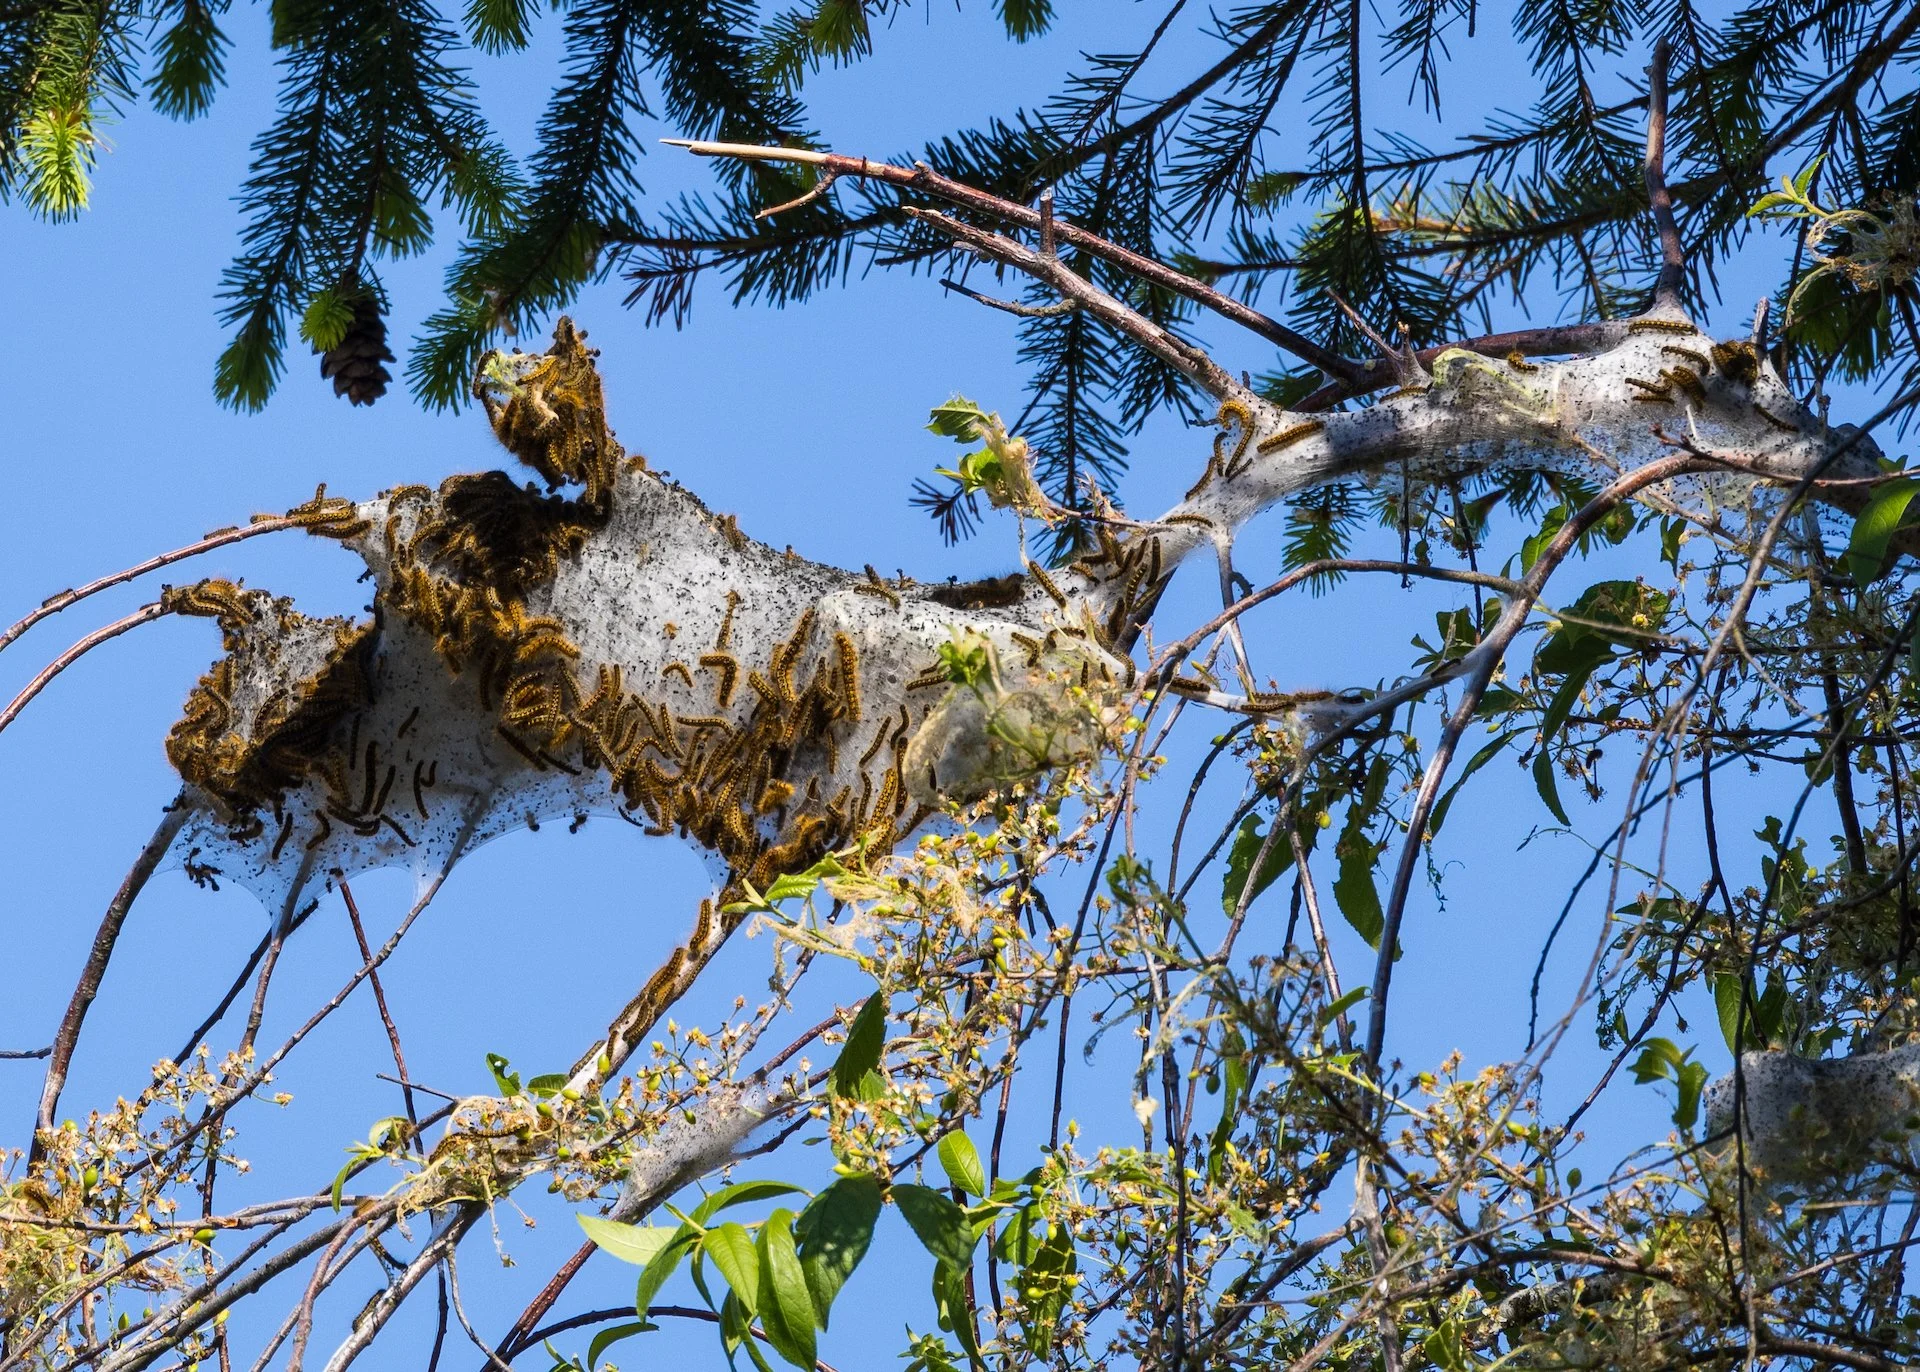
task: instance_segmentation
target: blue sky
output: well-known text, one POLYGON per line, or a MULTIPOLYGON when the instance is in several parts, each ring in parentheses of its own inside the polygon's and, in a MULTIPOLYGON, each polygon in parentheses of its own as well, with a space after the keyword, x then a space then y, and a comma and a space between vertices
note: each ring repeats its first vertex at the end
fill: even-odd
MULTIPOLYGON (((50 593, 311 494, 317 481, 346 496, 501 462, 478 415, 423 413, 400 389, 366 411, 336 400, 296 343, 289 376, 264 414, 237 416, 212 401, 211 366, 225 340, 212 301, 240 227, 233 195, 273 101, 260 11, 231 12, 233 85, 200 124, 176 125, 139 110, 111 130, 89 214, 58 226, 0 207, 0 295, 13 352, 0 454, 14 486, 0 509, 0 615, 9 621, 50 593)), ((823 560, 936 577, 1004 572, 1016 561, 1010 522, 948 549, 906 496, 952 446, 922 431, 927 408, 956 390, 1012 414, 1023 388, 1011 320, 944 294, 929 278, 879 273, 799 309, 735 311, 709 290, 686 331, 648 330, 620 307, 618 282, 591 289, 573 312, 599 346, 618 435, 762 540, 823 560)), ((417 1080, 453 1091, 487 1090, 486 1051, 540 1072, 568 1064, 684 933, 710 874, 691 849, 601 820, 572 836, 559 825, 502 839, 469 858, 384 975, 417 1080)), ((206 622, 171 620, 109 645, 62 678, 0 741, 0 830, 9 878, 0 923, 12 970, 0 1007, 0 1048, 46 1043, 106 900, 175 786, 160 745, 188 687, 218 649, 206 622)), ((1524 1037, 1526 983, 1544 929, 1589 850, 1568 837, 1522 844, 1539 809, 1523 773, 1496 766, 1462 797, 1435 856, 1451 870, 1447 904, 1418 894, 1395 987, 1393 1051, 1422 1066, 1459 1046, 1474 1064, 1513 1054, 1524 1037)), ((1078 51, 1135 43, 1160 12, 1110 2, 1069 7, 1052 36, 1012 48, 984 6, 904 14, 860 69, 821 76, 810 94, 820 125, 839 151, 885 155, 1053 88, 1078 51)), ((263 931, 263 913, 244 892, 196 890, 176 871, 156 880, 136 910, 93 1017, 67 1098, 70 1110, 110 1101, 197 1023, 263 931)), ((281 1077, 295 1107, 251 1113, 238 1147, 286 1190, 325 1184, 364 1125, 398 1103, 370 1074, 390 1067, 371 1002, 358 998, 323 1028, 281 1077)), ((1258 664, 1286 688, 1373 682, 1404 664, 1406 640, 1451 601, 1379 581, 1283 604, 1257 622, 1258 664)), ((351 560, 328 542, 281 535, 176 569, 176 579, 240 575, 319 612, 356 613, 366 602, 351 560)), ((841 1368, 892 1366, 903 1318, 929 1328, 921 1256, 878 1253, 851 1288, 821 1353, 841 1368), (894 1259, 911 1265, 910 1302, 886 1268, 894 1259)), ((534 1230, 503 1206, 501 1243, 518 1266, 504 1273, 477 1236, 461 1269, 481 1328, 496 1332, 578 1238, 564 1210, 527 1197, 534 1230)), ((344 918, 328 909, 291 944, 264 1039, 295 1024, 358 965, 344 918)), ((1204 461, 1209 438, 1157 421, 1140 436, 1122 497, 1143 512, 1172 504, 1204 461)), ((1469 129, 1493 102, 1518 101, 1511 44, 1487 15, 1448 88, 1448 126, 1469 129)), ((552 49, 479 65, 489 118, 523 151, 554 68, 552 49)), ((79 633, 153 597, 143 582, 38 629, 0 660, 0 700, 79 633)), ((679 1018, 692 1021, 766 985, 766 941, 735 943, 679 1018)), ((1629 1086, 1592 1123, 1614 1155, 1666 1133, 1663 1098, 1629 1086)), ((446 246, 386 271, 400 341, 436 303, 446 246)), ((0 1061, 0 1143, 24 1144, 39 1065, 0 1061)), ((1762 246, 1723 280, 1722 332, 1741 329, 1778 258, 1762 246)), ((629 1300, 631 1272, 598 1257, 560 1310, 629 1300)), ((373 930, 389 928, 408 902, 403 878, 376 874, 355 884, 373 930)), ((704 185, 707 167, 658 149, 641 170, 655 194, 704 185)), ((1238 563, 1257 583, 1278 567, 1276 518, 1244 542, 1238 563)), ((721 1361, 707 1330, 669 1328, 650 1354, 721 1361)), ((1125 1055, 1111 1059, 1110 1090, 1072 1104, 1089 1119, 1124 1117, 1125 1055)), ((1269 366, 1267 349, 1219 327, 1207 335, 1230 368, 1269 366)), ((1404 106, 1404 72, 1373 84, 1383 121, 1435 127, 1404 106)), ((1210 571, 1175 589, 1162 618, 1187 623, 1208 603, 1210 571)), ((1191 40, 1165 53, 1163 88, 1211 55, 1191 40)), ((1568 946, 1590 948, 1601 901, 1582 903, 1568 946)), ((1721 803, 1735 816, 1764 802, 1733 778, 1721 803)), ((1569 1064, 1594 1062, 1584 1023, 1569 1039, 1569 1064)), ((1277 890, 1262 908, 1276 942, 1285 908, 1277 890)), ((1718 1035, 1703 1021, 1691 1037, 1718 1063, 1718 1035)), ((1551 1089, 1576 1100, 1589 1080, 1572 1071, 1551 1089)), ((1357 944, 1340 930, 1354 980, 1367 978, 1357 944)), ((1619 801, 1575 815, 1604 829, 1619 801)), ((810 1150, 788 1169, 814 1166, 825 1182, 826 1158, 810 1150)), ((1594 580, 1631 562, 1568 571, 1594 580)), ((1562 958, 1552 985, 1578 971, 1562 958)))

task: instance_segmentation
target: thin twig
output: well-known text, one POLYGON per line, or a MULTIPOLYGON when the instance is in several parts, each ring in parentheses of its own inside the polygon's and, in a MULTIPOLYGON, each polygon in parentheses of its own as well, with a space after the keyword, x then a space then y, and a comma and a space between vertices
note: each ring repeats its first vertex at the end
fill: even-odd
POLYGON ((85 1018, 99 989, 114 948, 131 906, 166 854, 193 808, 184 792, 169 807, 111 901, 97 931, 87 961, 64 1014, 49 1054, 50 1060, 36 1114, 36 1133, 29 1152, 29 1166, 44 1158, 48 1134, 54 1127, 54 1115, 85 1018))
POLYGON ((991 308, 1024 318, 1038 318, 1055 317, 1073 312, 1081 308, 1080 302, 1069 299, 1046 305, 1033 305, 1003 300, 983 294, 949 278, 942 278, 939 284, 945 288, 991 308))
MULTIPOLYGON (((1082 250, 1185 297, 1258 334, 1333 377, 1358 382, 1365 378, 1365 367, 1315 343, 1277 321, 1195 279, 1057 218, 1054 229, 1060 243, 1082 250)), ((918 191, 1033 230, 1040 229, 1041 212, 939 175, 923 164, 909 169, 862 158, 811 150, 668 138, 662 141, 700 156, 814 164, 844 175, 918 191)))
POLYGON ((0 715, 0 731, 4 731, 50 682, 92 649, 137 627, 170 613, 162 603, 156 601, 142 607, 131 614, 82 638, 65 651, 29 682, 0 715))
MULTIPOLYGON (((418 1123, 413 1094, 396 1025, 391 1014, 377 971, 369 970, 370 988, 389 1041, 403 1094, 404 1107, 409 1121, 417 1129, 418 1123)), ((347 882, 342 878, 339 886, 363 962, 371 964, 372 954, 353 895, 347 882)))
POLYGON ((1065 267, 1058 259, 1047 258, 999 234, 983 230, 940 212, 908 207, 908 216, 934 227, 986 257, 1022 271, 1055 289, 1060 295, 1078 301, 1085 310, 1122 333, 1215 396, 1225 397, 1238 389, 1226 371, 1205 354, 1065 267))
POLYGON ((37 623, 68 608, 83 599, 176 562, 246 539, 299 526, 299 521, 283 517, 260 520, 245 527, 224 530, 209 535, 194 543, 160 555, 77 588, 58 593, 0 634, 0 651, 4 649, 37 623))

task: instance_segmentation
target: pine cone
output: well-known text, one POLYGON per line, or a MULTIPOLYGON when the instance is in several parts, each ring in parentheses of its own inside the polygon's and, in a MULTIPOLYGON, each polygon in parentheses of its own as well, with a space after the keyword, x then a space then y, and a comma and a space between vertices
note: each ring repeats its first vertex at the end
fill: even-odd
POLYGON ((338 345, 322 354, 321 376, 332 380, 336 395, 345 395, 354 405, 370 405, 385 393, 391 377, 384 364, 395 360, 386 343, 386 327, 377 299, 371 294, 360 296, 354 306, 354 319, 338 345))

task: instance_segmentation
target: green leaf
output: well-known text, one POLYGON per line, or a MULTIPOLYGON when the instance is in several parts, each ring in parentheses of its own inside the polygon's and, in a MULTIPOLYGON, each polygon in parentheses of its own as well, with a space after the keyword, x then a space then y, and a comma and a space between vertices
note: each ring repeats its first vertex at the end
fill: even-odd
POLYGON ((879 1180, 869 1175, 841 1177, 822 1191, 802 1211, 794 1226, 799 1252, 820 1327, 826 1328, 830 1309, 841 1288, 867 1252, 883 1202, 879 1180))
POLYGON ((970 1266, 974 1241, 973 1227, 960 1207, 938 1191, 921 1185, 897 1183, 890 1188, 890 1195, 922 1244, 937 1260, 962 1269, 970 1266))
MULTIPOLYGON (((1237 911, 1248 882, 1252 866, 1265 840, 1257 816, 1248 815, 1242 822, 1230 850, 1222 892, 1222 906, 1229 916, 1237 911)), ((1258 874, 1253 878, 1253 894, 1248 899, 1248 904, 1292 866, 1294 859, 1293 844, 1282 834, 1277 836, 1258 874)))
POLYGON ((154 44, 155 66, 148 83, 155 108, 172 119, 191 120, 207 112, 224 75, 224 52, 230 42, 215 23, 213 6, 204 0, 188 0, 178 7, 179 18, 154 44))
POLYGON ((1542 716, 1540 728, 1541 756, 1545 755, 1547 746, 1563 726, 1579 699, 1599 662, 1593 661, 1579 664, 1567 676, 1548 704, 1542 716))
POLYGON ((1551 755, 1543 749, 1534 760, 1532 771, 1538 794, 1561 825, 1570 825, 1571 821, 1563 807, 1557 792, 1557 783, 1551 755))
POLYGON ((343 1197, 343 1187, 360 1159, 356 1157, 349 1160, 336 1175, 330 1188, 331 1208, 337 1212, 342 1209, 343 1197))
POLYGON ((1819 169, 1826 159, 1827 154, 1823 152, 1816 155, 1810 163, 1788 184, 1783 176, 1783 185, 1789 185, 1796 196, 1803 202, 1808 199, 1812 182, 1819 169))
POLYGON ((532 0, 469 0, 465 16, 467 31, 473 46, 486 53, 496 55, 525 48, 531 37, 531 25, 535 10, 532 0))
POLYGON ((941 1328, 954 1333, 971 1366, 976 1369, 983 1369, 985 1365, 980 1355, 977 1324, 967 1291, 967 1269, 952 1267, 944 1263, 936 1263, 932 1281, 932 1289, 941 1328))
POLYGON ((1513 730, 1504 733, 1484 746, 1476 753, 1435 806, 1429 821, 1429 833, 1437 835, 1458 792, 1473 775, 1513 742, 1523 731, 1513 730))
POLYGON ((876 991, 863 1004, 855 1017, 839 1056, 832 1070, 832 1087, 835 1094, 844 1097, 861 1098, 861 1086, 868 1074, 877 1071, 884 1050, 887 1019, 887 997, 885 991, 876 991))
POLYGON ((1891 539, 1901 526, 1909 505, 1916 493, 1920 493, 1920 482, 1910 478, 1900 478, 1880 486, 1855 521, 1846 557, 1849 569, 1859 585, 1866 586, 1883 574, 1888 564, 1887 550, 1891 539))
POLYGON ((794 1194, 807 1195, 803 1188, 793 1184, 772 1180, 754 1180, 729 1185, 705 1198, 690 1217, 695 1225, 705 1225, 714 1215, 732 1206, 794 1194))
POLYGON ((984 1169, 976 1148, 963 1131, 955 1130, 943 1136, 937 1148, 937 1156, 944 1171, 954 1186, 971 1196, 984 1197, 986 1193, 986 1182, 984 1169))
POLYGON ((759 1310, 760 1270, 754 1239, 743 1226, 735 1222, 727 1222, 711 1229, 701 1238, 700 1249, 710 1258, 749 1315, 759 1310))
POLYGON ((787 899, 810 896, 819 884, 819 878, 810 874, 779 875, 769 886, 763 899, 770 905, 787 899))
POLYGON ((815 1309, 795 1244, 792 1211, 776 1210, 761 1227, 758 1241, 759 1279, 762 1296, 761 1322, 771 1344, 787 1361, 802 1369, 813 1369, 816 1360, 815 1309))
POLYGON ((1384 915, 1373 878, 1373 870, 1379 851, 1377 846, 1363 840, 1347 847, 1341 855, 1334 888, 1336 902, 1343 916, 1370 947, 1377 947, 1384 927, 1384 915))
POLYGON ((544 1099, 556 1095, 568 1085, 569 1077, 563 1073, 550 1073, 538 1075, 528 1080, 525 1087, 527 1095, 544 1099))
POLYGON ((1740 976, 1730 973, 1723 973, 1712 978, 1712 991, 1715 1002, 1718 1021, 1729 1050, 1735 1052, 1756 1047, 1750 1036, 1742 1034, 1744 1015, 1744 982, 1740 976))
POLYGON ((489 1052, 486 1056, 486 1062, 499 1090, 503 1096, 511 1097, 522 1093, 521 1079, 517 1073, 512 1074, 508 1073, 509 1060, 501 1055, 489 1052))
POLYGON ((1023 1301, 1021 1320, 1028 1350, 1037 1357, 1043 1357, 1050 1348, 1064 1313, 1070 1288, 1066 1279, 1077 1269, 1077 1259, 1070 1230, 1064 1225, 1056 1222, 1028 1265, 1021 1272, 1018 1282, 1023 1301))
POLYGON ((622 1223, 582 1214, 575 1216, 587 1237, 598 1247, 624 1262, 644 1266, 662 1251, 679 1230, 679 1226, 648 1226, 622 1223))
POLYGON ((1369 994, 1369 987, 1361 986, 1349 991, 1317 1013, 1315 1017, 1316 1024, 1322 1027, 1336 1020, 1369 994))
POLYGON ((1223 1080, 1222 1108, 1220 1118, 1209 1140, 1207 1159, 1207 1172, 1210 1181, 1217 1181, 1224 1161, 1226 1144, 1230 1141, 1237 1121, 1240 1103, 1251 1080, 1251 1073, 1246 1060, 1246 1045, 1244 1037, 1238 1029, 1230 1026, 1223 1037, 1220 1049, 1221 1069, 1223 1080))
POLYGON ((930 413, 931 421, 926 427, 937 435, 954 439, 962 443, 978 441, 986 432, 988 424, 988 413, 975 402, 957 395, 941 405, 933 408, 930 413))
POLYGON ((699 1240, 699 1231, 685 1223, 673 1232, 668 1240, 644 1266, 637 1282, 635 1304, 637 1313, 644 1317, 653 1300, 676 1269, 681 1259, 699 1240))
POLYGON ((608 1327, 597 1333, 590 1343, 587 1358, 587 1365, 590 1369, 596 1366, 601 1355, 611 1346, 627 1338, 640 1333, 655 1330, 659 1326, 647 1321, 636 1321, 608 1327))

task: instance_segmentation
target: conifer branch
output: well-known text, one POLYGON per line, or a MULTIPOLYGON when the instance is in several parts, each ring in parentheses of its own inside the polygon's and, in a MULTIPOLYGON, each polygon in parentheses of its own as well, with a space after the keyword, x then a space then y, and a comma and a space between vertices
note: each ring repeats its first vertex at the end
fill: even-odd
MULTIPOLYGON (((1276 320, 1176 270, 1056 217, 1053 226, 1059 243, 1079 249, 1210 310, 1254 332, 1333 377, 1355 382, 1364 379, 1364 366, 1319 345, 1276 320)), ((1037 210, 958 182, 920 163, 911 169, 861 158, 806 149, 774 148, 670 138, 662 141, 700 156, 815 165, 834 175, 874 181, 925 194, 1038 232, 1042 217, 1037 210)))

